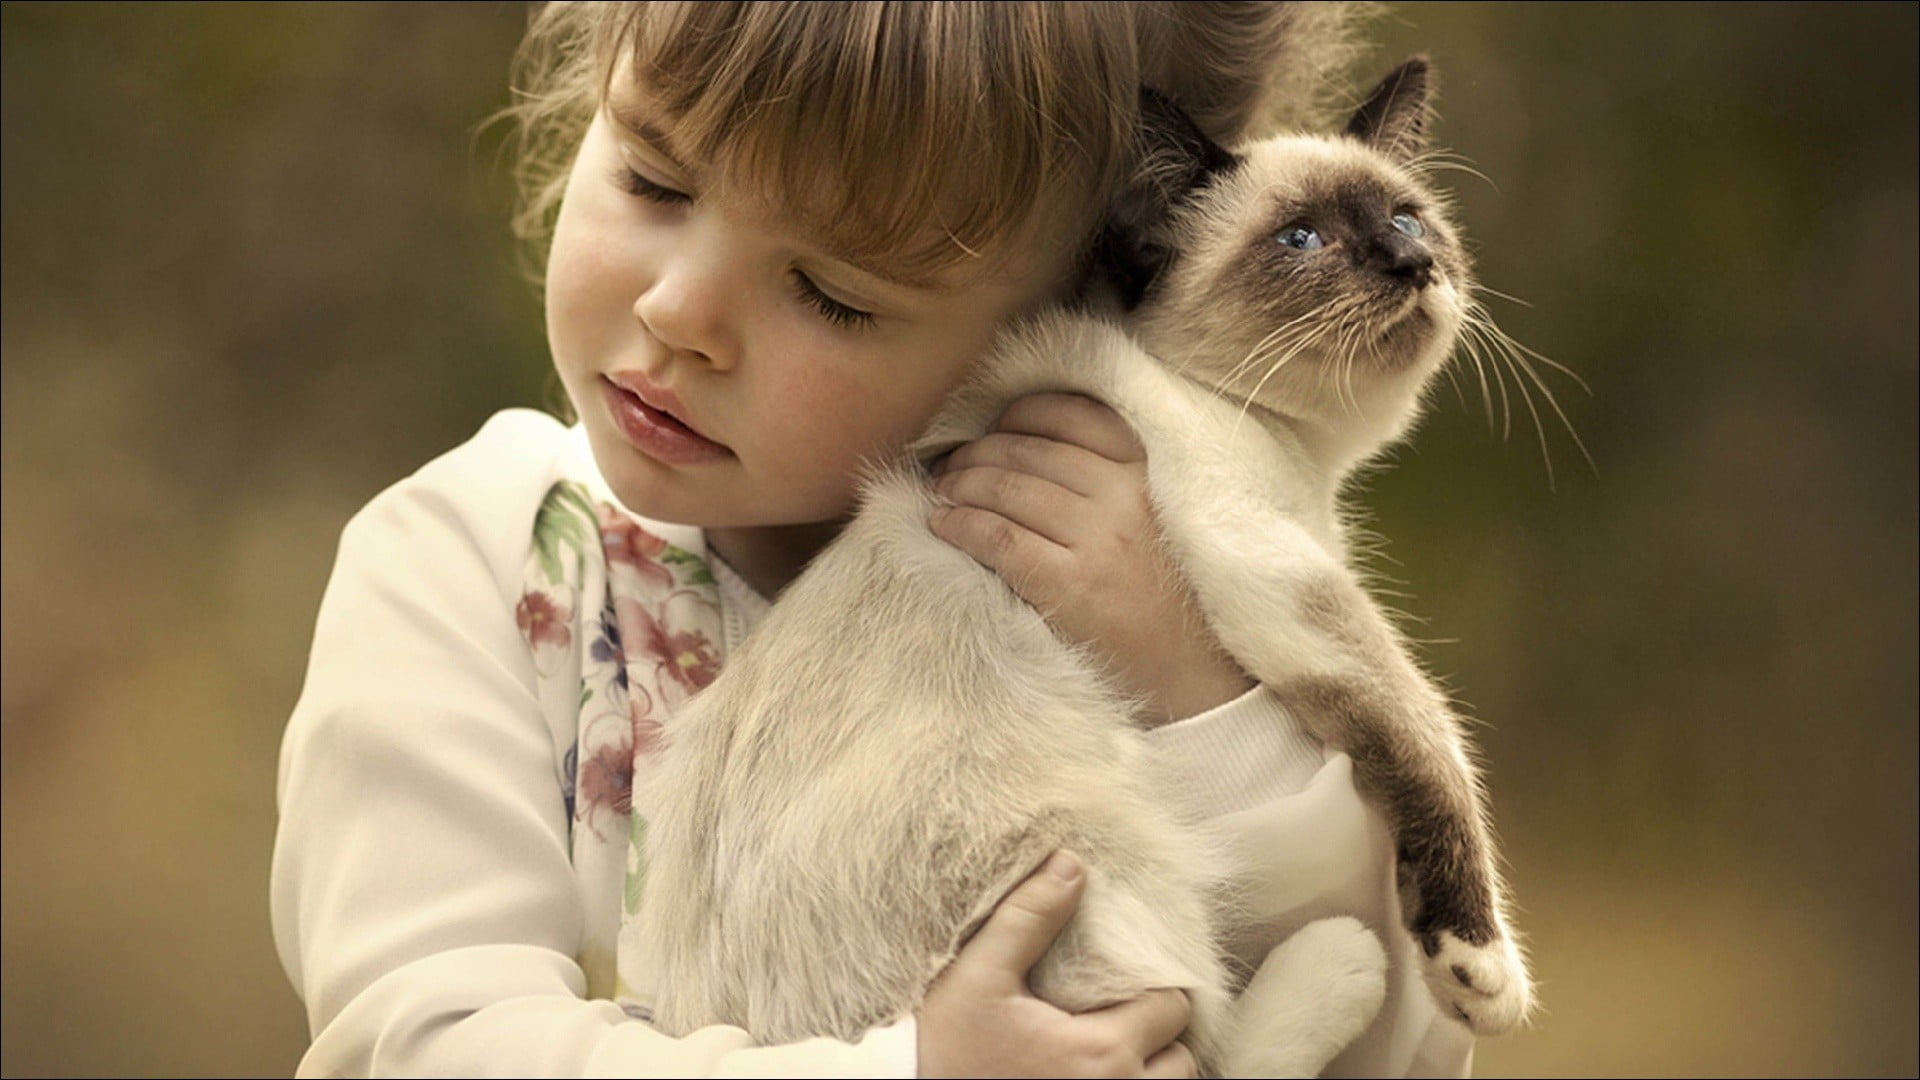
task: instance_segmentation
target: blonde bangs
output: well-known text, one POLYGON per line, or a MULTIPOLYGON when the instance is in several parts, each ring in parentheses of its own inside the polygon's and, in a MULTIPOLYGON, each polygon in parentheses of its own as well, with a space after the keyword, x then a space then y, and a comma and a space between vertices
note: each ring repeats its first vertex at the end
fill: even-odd
POLYGON ((603 93, 617 73, 629 75, 679 152, 723 179, 729 193, 765 199, 815 241, 845 259, 905 279, 920 279, 1002 248, 1006 236, 1036 231, 1076 245, 1090 234, 1130 143, 1138 67, 1129 5, 958 3, 704 3, 632 4, 603 22, 597 46, 603 93))

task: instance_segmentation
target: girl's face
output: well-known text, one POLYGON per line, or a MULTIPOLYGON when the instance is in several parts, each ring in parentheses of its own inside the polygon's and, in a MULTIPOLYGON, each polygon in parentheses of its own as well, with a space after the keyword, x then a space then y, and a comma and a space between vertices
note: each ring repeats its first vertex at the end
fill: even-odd
POLYGON ((584 424, 601 472, 623 504, 645 517, 710 527, 789 525, 830 520, 851 511, 859 465, 903 445, 922 425, 1004 320, 1050 296, 1066 261, 1016 253, 992 276, 952 274, 927 283, 903 283, 843 260, 811 243, 757 200, 723 199, 701 162, 675 159, 670 133, 616 87, 613 98, 589 127, 569 179, 550 254, 546 295, 548 334, 557 369, 584 424))

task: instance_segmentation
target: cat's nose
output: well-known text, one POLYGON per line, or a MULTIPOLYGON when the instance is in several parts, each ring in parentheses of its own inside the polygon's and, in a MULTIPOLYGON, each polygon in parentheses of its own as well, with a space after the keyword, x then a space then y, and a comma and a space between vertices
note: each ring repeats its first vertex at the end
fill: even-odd
POLYGON ((1434 262, 1431 254, 1423 249, 1416 251, 1402 253, 1396 256, 1389 266, 1387 271, 1392 275, 1406 280, 1416 288, 1424 288, 1431 279, 1434 262))
POLYGON ((1434 261, 1432 254, 1425 244, 1395 232, 1377 240, 1371 252, 1371 263, 1377 269, 1416 288, 1424 288, 1431 280, 1434 261))

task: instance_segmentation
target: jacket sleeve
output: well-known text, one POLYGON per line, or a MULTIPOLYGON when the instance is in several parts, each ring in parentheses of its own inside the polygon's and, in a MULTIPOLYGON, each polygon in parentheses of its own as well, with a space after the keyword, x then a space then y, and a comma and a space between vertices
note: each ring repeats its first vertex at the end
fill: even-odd
POLYGON ((1420 975, 1422 952, 1401 922, 1394 872, 1394 841, 1380 814, 1355 790, 1349 757, 1321 746, 1264 686, 1204 714, 1156 729, 1150 737, 1154 750, 1222 838, 1235 868, 1234 894, 1245 902, 1245 925, 1234 928, 1229 945, 1249 969, 1286 936, 1314 919, 1343 914, 1356 916, 1380 937, 1389 958, 1387 999, 1375 1021, 1322 1075, 1331 1076, 1467 1076, 1471 1070, 1473 1039, 1466 1026, 1441 1016, 1420 975))
POLYGON ((283 742, 278 785, 280 816, 270 883, 273 927, 282 962, 307 1008, 313 1039, 299 1075, 733 1076, 742 1075, 912 1076, 916 1032, 911 1020, 872 1032, 857 1045, 824 1040, 756 1048, 742 1030, 716 1026, 676 1040, 630 1018, 613 1002, 587 999, 578 962, 585 906, 570 861, 557 740, 538 705, 531 661, 515 626, 512 606, 536 508, 555 475, 564 429, 539 413, 497 416, 471 441, 379 496, 346 527, 318 619, 307 679, 283 742))

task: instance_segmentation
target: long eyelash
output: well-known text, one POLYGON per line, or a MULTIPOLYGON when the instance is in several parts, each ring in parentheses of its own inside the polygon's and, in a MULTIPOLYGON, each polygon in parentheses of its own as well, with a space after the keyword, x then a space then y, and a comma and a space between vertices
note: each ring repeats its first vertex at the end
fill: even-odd
POLYGON ((873 326, 877 320, 873 314, 842 303, 824 293, 802 272, 795 270, 793 274, 798 298, 834 325, 842 327, 863 329, 873 326))
POLYGON ((688 194, 656 184, 629 167, 623 166, 615 170, 614 179, 616 185, 631 195, 663 205, 682 205, 692 201, 688 194))

